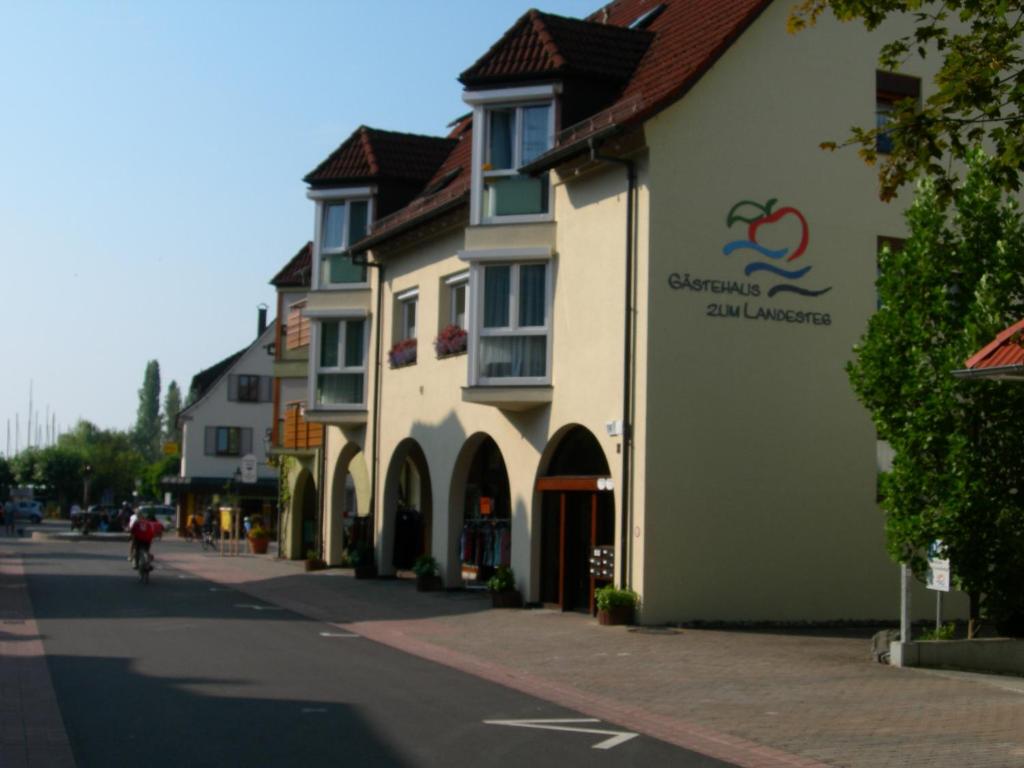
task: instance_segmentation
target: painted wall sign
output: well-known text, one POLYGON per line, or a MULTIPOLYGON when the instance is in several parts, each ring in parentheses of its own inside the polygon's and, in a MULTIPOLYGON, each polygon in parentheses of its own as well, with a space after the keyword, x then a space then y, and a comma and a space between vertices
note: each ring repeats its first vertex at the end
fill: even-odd
POLYGON ((817 286, 804 280, 812 272, 812 265, 789 265, 807 253, 810 237, 808 222, 802 212, 793 206, 775 207, 777 200, 773 198, 763 204, 749 200, 741 200, 731 207, 726 218, 726 227, 731 228, 738 224, 746 224, 745 237, 727 242, 722 249, 723 255, 730 257, 734 254, 745 255, 751 260, 741 267, 745 278, 760 277, 776 281, 769 285, 742 279, 737 275, 731 279, 694 277, 689 274, 671 273, 668 278, 670 289, 721 296, 722 300, 707 304, 705 312, 707 317, 770 321, 796 324, 831 325, 831 316, 827 313, 804 309, 788 309, 752 303, 746 299, 771 299, 777 296, 816 298, 829 292, 833 286, 817 286), (732 303, 726 299, 745 299, 740 303, 732 303))

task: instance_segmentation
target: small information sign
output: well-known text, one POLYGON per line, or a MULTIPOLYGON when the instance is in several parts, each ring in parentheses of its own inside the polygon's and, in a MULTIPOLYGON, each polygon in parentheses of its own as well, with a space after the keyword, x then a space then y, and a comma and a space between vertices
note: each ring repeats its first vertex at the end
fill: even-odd
POLYGON ((242 483, 253 484, 257 482, 257 469, 258 461, 255 455, 248 454, 242 458, 240 464, 241 479, 242 483))
POLYGON ((940 559, 938 555, 942 545, 942 541, 936 541, 929 547, 928 556, 928 568, 926 584, 927 588, 932 590, 946 592, 950 592, 951 567, 949 559, 940 559))
POLYGON ((605 579, 610 580, 614 579, 615 559, 615 550, 614 546, 599 545, 593 548, 589 559, 590 571, 590 575, 597 579, 605 579))

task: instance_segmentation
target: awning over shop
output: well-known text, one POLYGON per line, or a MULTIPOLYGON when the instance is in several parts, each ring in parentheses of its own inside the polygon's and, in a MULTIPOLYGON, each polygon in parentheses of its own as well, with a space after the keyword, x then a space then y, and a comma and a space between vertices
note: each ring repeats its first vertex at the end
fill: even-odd
POLYGON ((966 361, 964 369, 952 371, 954 377, 964 379, 987 379, 1024 381, 1024 319, 1003 331, 990 343, 966 361))
POLYGON ((235 493, 244 497, 255 497, 276 498, 278 491, 278 478, 259 478, 256 483, 244 483, 229 477, 183 477, 175 475, 161 477, 160 486, 162 490, 181 493, 189 492, 208 493, 235 493))

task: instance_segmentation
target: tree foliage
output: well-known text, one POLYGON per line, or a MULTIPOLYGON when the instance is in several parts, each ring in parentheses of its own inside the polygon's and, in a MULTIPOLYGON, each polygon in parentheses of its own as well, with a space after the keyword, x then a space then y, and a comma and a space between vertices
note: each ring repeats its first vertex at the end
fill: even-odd
POLYGON ((172 380, 169 385, 165 397, 163 419, 164 423, 163 432, 163 440, 180 444, 181 438, 181 432, 177 424, 177 419, 182 407, 181 391, 176 381, 172 380))
POLYGON ((911 234, 901 250, 882 250, 878 286, 881 307, 871 319, 848 370, 853 389, 871 413, 880 439, 889 441, 895 452, 893 467, 881 484, 889 551, 895 560, 910 563, 919 575, 926 565, 922 555, 932 541, 942 540, 958 586, 972 595, 972 602, 1004 628, 1024 633, 1024 412, 1024 385, 987 381, 962 381, 951 376, 972 354, 1024 314, 1024 225, 1015 203, 1006 201, 991 168, 999 162, 977 151, 970 156, 967 178, 954 192, 952 213, 948 213, 933 182, 922 182, 906 216, 911 234))
POLYGON ((147 461, 155 461, 160 455, 161 420, 160 415, 160 373, 158 360, 150 360, 146 366, 143 384, 138 393, 139 403, 134 433, 135 442, 139 451, 147 461))
MULTIPOLYGON (((800 0, 790 13, 789 26, 794 31, 810 26, 828 9, 841 21, 861 20, 867 29, 874 30, 891 17, 908 14, 915 24, 912 32, 886 43, 878 58, 881 69, 897 72, 911 57, 939 59, 934 92, 920 106, 904 101, 896 110, 885 132, 891 137, 892 149, 879 166, 882 199, 891 199, 905 182, 924 174, 933 177, 937 195, 948 200, 956 184, 956 168, 949 160, 966 160, 972 148, 982 142, 995 149, 990 169, 994 182, 1005 190, 1019 190, 1024 157, 1024 62, 1021 43, 1024 26, 1024 2, 1020 0, 949 0, 927 3, 917 0, 800 0)), ((876 129, 854 127, 847 142, 859 146, 861 155, 871 164, 878 159, 875 150, 876 129)), ((823 147, 835 148, 835 142, 826 142, 823 147)))

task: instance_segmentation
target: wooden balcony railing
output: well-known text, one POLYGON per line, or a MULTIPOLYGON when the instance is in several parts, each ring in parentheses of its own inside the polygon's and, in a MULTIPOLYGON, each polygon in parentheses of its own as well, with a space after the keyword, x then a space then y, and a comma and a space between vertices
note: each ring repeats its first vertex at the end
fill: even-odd
POLYGON ((298 301, 289 308, 286 326, 286 350, 293 350, 308 346, 310 342, 310 320, 302 316, 301 312, 306 306, 306 301, 298 301))
POLYGON ((310 449, 320 447, 323 443, 323 424, 306 422, 302 415, 304 403, 300 401, 286 403, 284 426, 281 447, 285 449, 298 450, 310 449))

